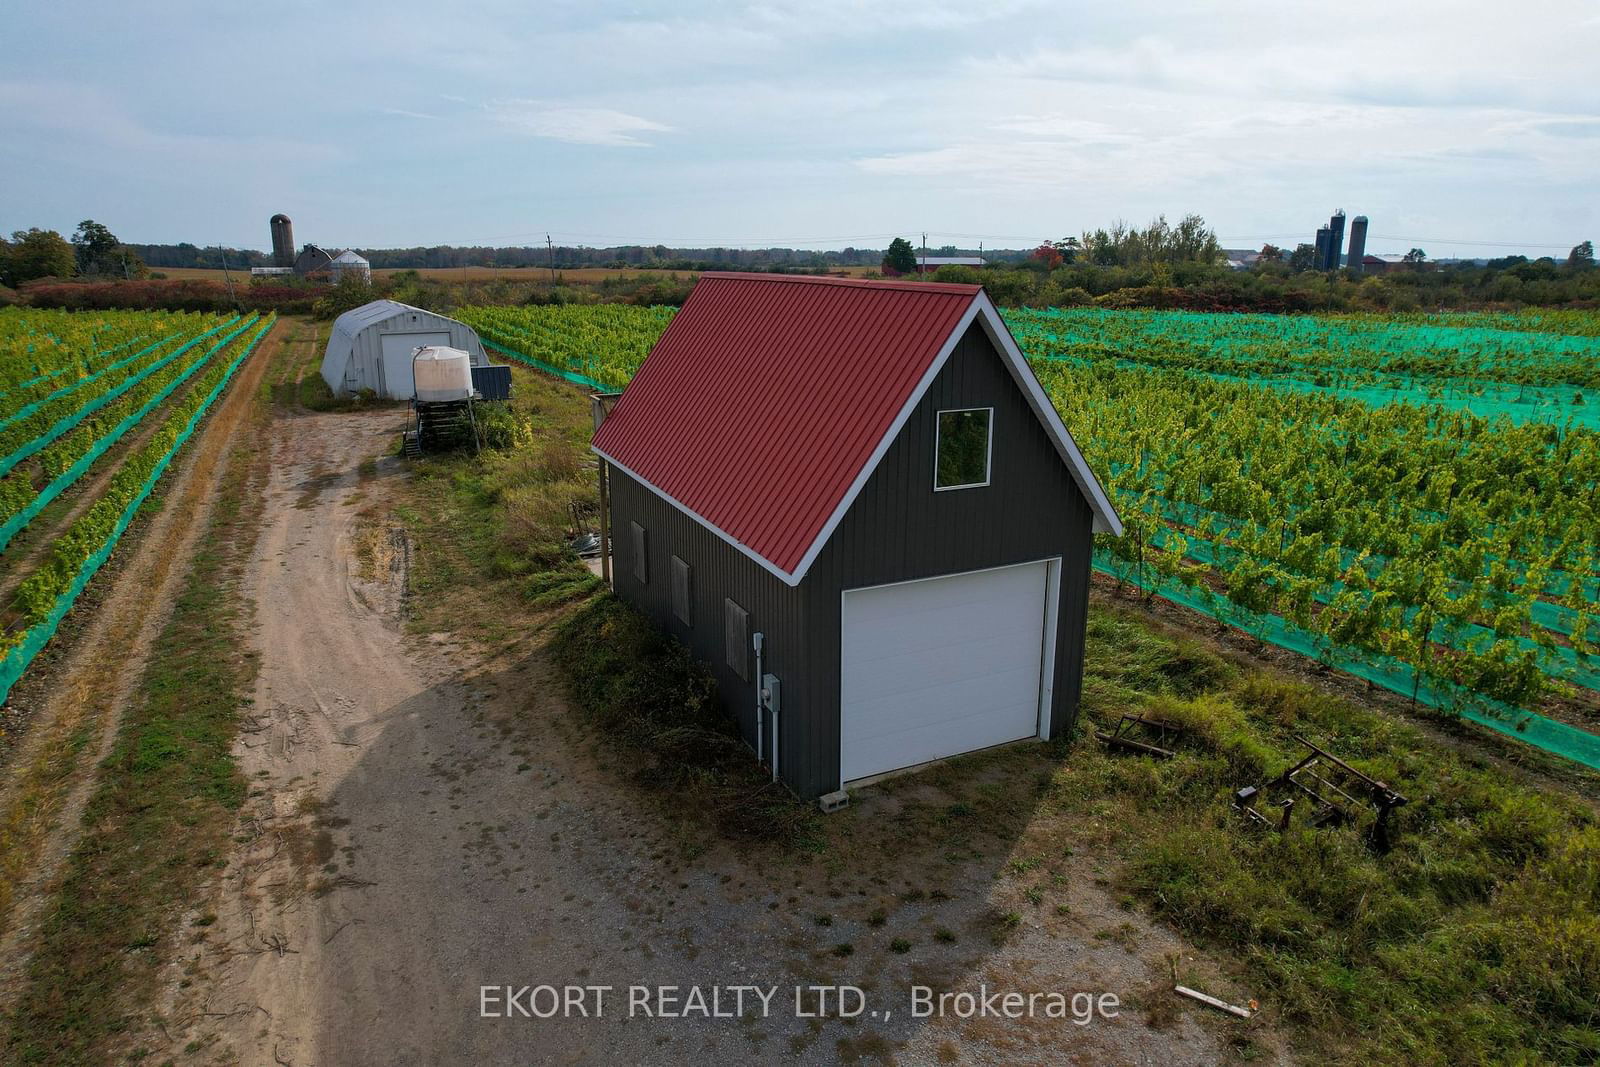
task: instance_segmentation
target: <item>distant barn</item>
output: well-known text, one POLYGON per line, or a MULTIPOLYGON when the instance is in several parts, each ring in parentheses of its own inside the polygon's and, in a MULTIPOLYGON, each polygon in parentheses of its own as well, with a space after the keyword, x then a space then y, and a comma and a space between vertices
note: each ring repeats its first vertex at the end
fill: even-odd
POLYGON ((468 351, 474 369, 488 365, 480 338, 470 326, 453 319, 391 300, 379 300, 345 312, 333 324, 322 365, 322 376, 336 395, 343 395, 369 389, 382 398, 409 399, 414 395, 412 360, 417 348, 430 345, 468 351))
POLYGON ((978 268, 986 266, 987 262, 985 258, 970 256, 942 256, 918 255, 918 273, 930 273, 944 266, 958 266, 978 268))
POLYGON ((295 258, 293 266, 296 274, 304 277, 325 274, 330 270, 333 257, 326 251, 318 246, 307 244, 295 258))

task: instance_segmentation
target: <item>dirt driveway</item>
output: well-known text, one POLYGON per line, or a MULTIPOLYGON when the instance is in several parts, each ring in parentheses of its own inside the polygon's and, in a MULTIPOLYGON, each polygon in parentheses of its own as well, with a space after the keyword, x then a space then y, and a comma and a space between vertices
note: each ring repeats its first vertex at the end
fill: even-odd
MULTIPOLYGON (((1006 938, 989 938, 992 916, 1023 892, 1004 881, 1003 857, 944 862, 932 874, 875 844, 873 866, 833 857, 778 862, 715 843, 690 860, 665 834, 638 794, 575 729, 539 656, 500 657, 446 635, 418 636, 401 627, 408 549, 404 534, 362 526, 357 513, 395 491, 406 472, 386 451, 399 420, 391 413, 282 415, 272 431, 273 466, 261 536, 251 564, 260 672, 239 755, 252 790, 239 822, 234 853, 204 905, 181 918, 188 948, 170 972, 158 1034, 137 1035, 182 1062, 313 1064, 750 1062, 758 1060, 944 1062, 1214 1063, 1229 1056, 1210 1019, 1151 1006, 1150 993, 1185 946, 1116 904, 1092 857, 1080 857, 1066 906, 1019 916, 1006 938), (1117 993, 1121 1011, 1097 1020, 912 1019, 908 997, 914 982, 951 992, 993 990, 1117 993), (603 1018, 483 1018, 483 986, 612 985, 603 1018), (630 1018, 628 986, 723 987, 722 1018, 630 1018), (856 1019, 796 1017, 794 986, 845 982, 865 989, 866 1012, 856 1019), (778 987, 766 1018, 753 992, 738 1016, 728 986, 778 987)), ((864 795, 843 817, 870 827, 935 786, 864 795)), ((905 841, 906 854, 941 850, 940 842, 905 841)), ((506 1011, 502 990, 489 995, 491 1011, 506 1011)))

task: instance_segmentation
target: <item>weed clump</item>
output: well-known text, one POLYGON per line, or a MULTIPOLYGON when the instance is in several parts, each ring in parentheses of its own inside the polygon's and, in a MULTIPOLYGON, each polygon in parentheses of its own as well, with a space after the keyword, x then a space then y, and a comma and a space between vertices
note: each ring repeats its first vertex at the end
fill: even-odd
POLYGON ((575 611, 561 623, 552 640, 551 651, 579 708, 612 739, 642 757, 634 776, 651 790, 672 795, 674 807, 689 813, 699 812, 727 836, 804 845, 812 840, 818 816, 761 773, 722 706, 712 675, 683 645, 653 625, 644 615, 615 597, 602 595, 575 611))
MULTIPOLYGON (((1184 727, 1168 761, 1115 755, 1090 740, 1075 747, 1053 785, 1052 799, 1070 809, 1112 801, 1128 810, 1120 837, 1131 860, 1119 881, 1140 901, 1187 935, 1247 962, 1256 988, 1287 1020, 1326 1036, 1349 1057, 1385 1062, 1595 1061, 1600 1051, 1600 829, 1590 811, 1562 796, 1513 781, 1501 771, 1436 743, 1404 723, 1266 671, 1234 670, 1219 656, 1163 636, 1120 610, 1091 609, 1084 712, 1105 727, 1132 710, 1184 727), (1373 817, 1357 804, 1352 825, 1315 829, 1298 808, 1287 830, 1252 829, 1229 810, 1232 790, 1271 779, 1305 754, 1297 736, 1311 737, 1411 798, 1396 814, 1397 842, 1386 854, 1372 851, 1362 833, 1373 817)), ((1119 941, 1119 928, 1100 931, 1097 939, 1119 941)))

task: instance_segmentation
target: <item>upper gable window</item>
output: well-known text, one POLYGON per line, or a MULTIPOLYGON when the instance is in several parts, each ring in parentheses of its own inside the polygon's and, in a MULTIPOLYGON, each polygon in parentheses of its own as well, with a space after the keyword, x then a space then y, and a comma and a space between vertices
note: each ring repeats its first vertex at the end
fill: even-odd
POLYGON ((989 485, 992 436, 992 408, 944 410, 937 412, 937 429, 934 490, 939 491, 989 485))

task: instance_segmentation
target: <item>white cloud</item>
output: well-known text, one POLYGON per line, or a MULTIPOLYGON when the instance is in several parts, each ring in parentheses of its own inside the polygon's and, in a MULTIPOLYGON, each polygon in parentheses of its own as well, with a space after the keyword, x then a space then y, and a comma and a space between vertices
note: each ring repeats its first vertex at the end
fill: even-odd
POLYGON ((487 110, 499 122, 522 133, 577 144, 628 147, 646 147, 649 143, 636 135, 645 133, 670 131, 673 127, 648 119, 611 108, 553 105, 531 100, 498 100, 486 105, 487 110))
POLYGON ((116 191, 78 161, 113 160, 119 173, 147 177, 133 211, 156 234, 193 228, 194 187, 224 188, 252 220, 263 208, 339 220, 352 244, 403 244, 546 228, 658 239, 700 236, 733 245, 765 235, 841 235, 861 245, 894 228, 1059 235, 1115 219, 1200 212, 1228 236, 1306 230, 1335 206, 1371 215, 1378 233, 1571 243, 1600 225, 1592 184, 1600 119, 1600 81, 1591 76, 1600 36, 1593 0, 1547 0, 1519 7, 1483 0, 1345 0, 1337 9, 1253 0, 1187 5, 1155 0, 1085 6, 1029 0, 630 0, 628 5, 494 1, 461 9, 394 0, 383 19, 340 5, 241 10, 225 31, 203 20, 155 22, 109 0, 84 0, 101 8, 87 34, 82 16, 25 4, 14 36, 31 41, 4 76, 44 87, 20 96, 0 88, 0 135, 27 166, 10 173, 6 209, 95 201, 116 191), (218 101, 144 74, 149 64, 182 65, 197 85, 231 75, 227 40, 276 33, 297 41, 297 61, 317 78, 287 80, 277 94, 218 101), (356 198, 319 177, 329 157, 360 164, 373 178, 356 198), (507 165, 463 184, 458 160, 488 153, 507 165), (403 122, 428 131, 431 152, 419 157, 392 136, 403 122), (617 165, 617 149, 651 145, 649 175, 617 165), (550 152, 553 141, 590 149, 550 152))
POLYGON ((12 81, 0 81, 0 115, 5 115, 5 125, 35 130, 88 157, 100 156, 113 160, 118 168, 137 168, 159 174, 171 173, 187 166, 234 166, 275 169, 292 159, 297 166, 320 165, 338 159, 342 153, 331 145, 302 139, 240 133, 233 126, 213 132, 174 132, 146 122, 130 111, 119 96, 92 86, 62 81, 12 81))

